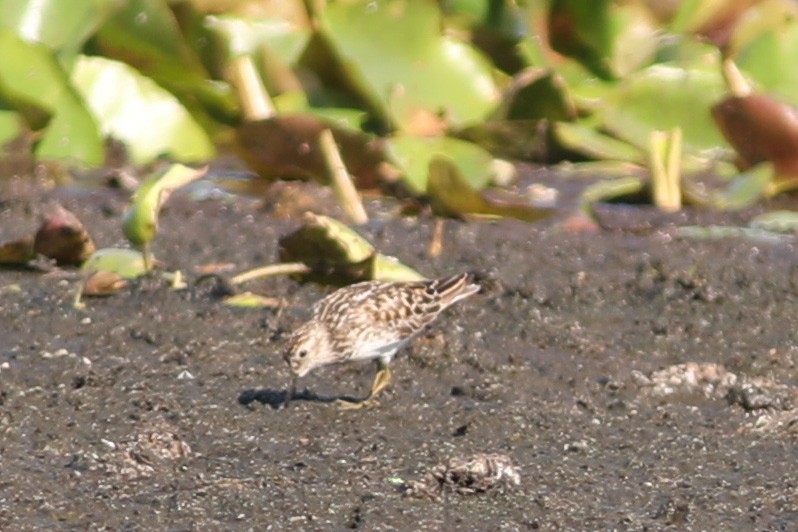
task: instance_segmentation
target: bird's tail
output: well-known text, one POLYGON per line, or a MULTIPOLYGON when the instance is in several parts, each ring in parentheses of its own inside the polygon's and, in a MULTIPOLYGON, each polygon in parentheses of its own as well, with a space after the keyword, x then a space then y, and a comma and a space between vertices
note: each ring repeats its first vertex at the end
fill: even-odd
POLYGON ((430 281, 427 287, 428 292, 439 297, 442 307, 445 308, 479 291, 481 287, 474 282, 474 278, 473 274, 467 273, 462 273, 451 276, 431 281, 430 281))

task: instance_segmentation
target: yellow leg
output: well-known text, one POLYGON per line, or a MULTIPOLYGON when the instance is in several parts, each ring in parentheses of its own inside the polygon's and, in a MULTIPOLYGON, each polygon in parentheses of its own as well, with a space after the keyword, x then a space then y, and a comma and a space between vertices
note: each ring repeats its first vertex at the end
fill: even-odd
POLYGON ((376 396, 384 390, 391 383, 391 373, 390 368, 378 361, 378 369, 368 397, 360 401, 352 401, 339 398, 336 402, 339 408, 343 410, 347 410, 371 408, 379 405, 376 396))

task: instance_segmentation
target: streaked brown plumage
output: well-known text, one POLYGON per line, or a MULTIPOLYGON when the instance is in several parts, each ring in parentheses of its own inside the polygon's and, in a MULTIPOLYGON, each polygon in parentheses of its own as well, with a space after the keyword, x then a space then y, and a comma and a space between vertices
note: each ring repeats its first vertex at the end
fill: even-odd
POLYGON ((342 288, 319 301, 313 308, 313 317, 293 333, 289 340, 285 357, 294 376, 287 400, 293 395, 297 379, 320 366, 352 360, 376 359, 378 371, 368 399, 358 403, 347 402, 348 406, 371 406, 374 397, 390 383, 389 364, 395 354, 445 309, 458 301, 479 291, 470 274, 461 274, 441 279, 429 281, 388 283, 376 281, 365 282, 342 288))

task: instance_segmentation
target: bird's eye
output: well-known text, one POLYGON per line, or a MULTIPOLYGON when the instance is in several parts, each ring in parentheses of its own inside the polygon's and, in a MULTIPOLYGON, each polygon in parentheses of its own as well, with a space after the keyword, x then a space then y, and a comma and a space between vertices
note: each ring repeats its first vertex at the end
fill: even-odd
POLYGON ((303 349, 304 350, 300 350, 298 353, 299 358, 304 358, 307 356, 308 352, 307 350, 303 349))

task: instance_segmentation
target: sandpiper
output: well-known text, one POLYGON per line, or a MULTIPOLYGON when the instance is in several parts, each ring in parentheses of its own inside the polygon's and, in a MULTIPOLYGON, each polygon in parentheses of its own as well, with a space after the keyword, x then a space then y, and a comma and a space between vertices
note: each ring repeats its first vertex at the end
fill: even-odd
POLYGON ((389 385, 391 378, 389 364, 396 353, 446 308, 480 290, 471 274, 464 273, 436 280, 409 282, 393 282, 367 281, 339 289, 320 301, 313 307, 312 318, 296 330, 288 340, 288 347, 284 357, 293 373, 292 381, 286 397, 286 404, 295 394, 297 380, 316 368, 345 361, 374 359, 378 367, 369 395, 361 401, 337 400, 342 408, 361 408, 377 405, 375 397, 389 385))

